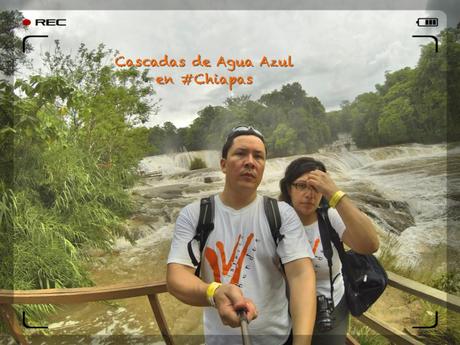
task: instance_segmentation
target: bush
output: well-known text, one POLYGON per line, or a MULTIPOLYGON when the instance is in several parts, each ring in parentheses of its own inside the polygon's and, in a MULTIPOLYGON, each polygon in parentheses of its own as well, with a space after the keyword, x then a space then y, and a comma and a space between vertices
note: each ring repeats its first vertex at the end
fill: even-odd
POLYGON ((205 162, 200 158, 196 157, 191 161, 190 166, 190 170, 195 170, 200 169, 207 168, 207 166, 205 162))

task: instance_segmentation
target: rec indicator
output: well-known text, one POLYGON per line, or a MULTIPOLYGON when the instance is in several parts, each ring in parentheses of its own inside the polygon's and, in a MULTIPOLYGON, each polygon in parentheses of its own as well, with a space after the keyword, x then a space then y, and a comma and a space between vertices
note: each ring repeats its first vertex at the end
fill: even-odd
POLYGON ((419 27, 437 27, 438 25, 438 18, 418 18, 416 22, 419 27))

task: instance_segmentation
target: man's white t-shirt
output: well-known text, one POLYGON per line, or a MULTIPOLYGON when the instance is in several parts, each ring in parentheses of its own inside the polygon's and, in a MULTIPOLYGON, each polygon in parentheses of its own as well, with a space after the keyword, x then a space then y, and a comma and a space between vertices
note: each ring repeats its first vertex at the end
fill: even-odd
MULTIPOLYGON (((280 259, 283 264, 306 257, 313 258, 313 254, 301 222, 293 208, 284 202, 278 202, 282 223, 279 233, 285 236, 276 247, 275 245, 264 210, 263 196, 259 196, 250 204, 238 211, 223 204, 217 194, 215 200, 214 230, 210 234, 202 256, 201 279, 206 282, 234 283, 241 288, 245 297, 253 301, 258 311, 258 317, 249 324, 249 330, 254 344, 262 345, 279 345, 286 341, 291 329, 291 323, 288 311, 288 301, 286 297, 286 285, 280 265, 280 259)), ((185 206, 178 216, 168 259, 168 263, 177 263, 193 267, 186 245, 195 236, 200 208, 199 201, 185 206)), ((207 344, 242 344, 241 330, 223 325, 216 309, 209 307, 204 309, 204 331, 207 344)), ((199 250, 195 249, 195 257, 199 257, 199 250)))
MULTIPOLYGON (((323 295, 330 299, 331 296, 329 270, 327 260, 324 255, 319 229, 318 222, 316 222, 306 226, 303 226, 308 237, 309 242, 314 254, 313 264, 316 275, 317 296, 323 295)), ((333 294, 334 300, 334 305, 337 306, 344 294, 344 285, 341 270, 342 266, 338 252, 332 242, 331 244, 333 253, 332 260, 332 275, 334 290, 333 294)), ((328 215, 332 226, 341 239, 346 227, 337 211, 333 208, 328 208, 328 215)))

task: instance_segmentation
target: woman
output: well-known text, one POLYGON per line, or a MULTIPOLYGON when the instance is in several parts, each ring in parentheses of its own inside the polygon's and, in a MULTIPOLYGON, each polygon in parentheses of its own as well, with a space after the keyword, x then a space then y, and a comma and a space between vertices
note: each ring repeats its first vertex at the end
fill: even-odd
POLYGON ((332 345, 339 344, 344 344, 347 331, 349 314, 344 293, 344 285, 341 270, 342 265, 336 248, 332 245, 333 250, 331 276, 327 261, 324 256, 319 229, 317 211, 323 197, 329 202, 328 215, 332 226, 344 243, 356 252, 362 254, 369 254, 378 250, 379 242, 377 233, 371 220, 355 206, 346 194, 340 191, 327 172, 323 163, 309 157, 301 157, 290 163, 280 183, 281 194, 279 199, 290 204, 296 211, 303 224, 315 256, 313 262, 316 275, 318 303, 316 321, 312 343, 313 345, 324 344, 332 345))

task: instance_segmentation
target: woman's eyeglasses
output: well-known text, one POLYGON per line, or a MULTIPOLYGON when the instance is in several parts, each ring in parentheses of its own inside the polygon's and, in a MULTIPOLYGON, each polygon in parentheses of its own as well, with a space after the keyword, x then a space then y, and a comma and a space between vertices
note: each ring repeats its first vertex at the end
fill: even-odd
POLYGON ((293 185, 298 191, 303 192, 308 190, 309 191, 315 191, 315 189, 307 184, 308 183, 303 182, 299 182, 297 183, 292 183, 292 187, 293 185))

